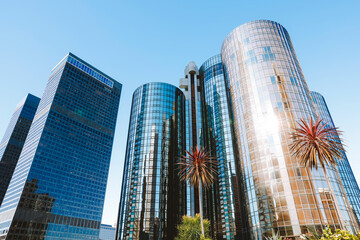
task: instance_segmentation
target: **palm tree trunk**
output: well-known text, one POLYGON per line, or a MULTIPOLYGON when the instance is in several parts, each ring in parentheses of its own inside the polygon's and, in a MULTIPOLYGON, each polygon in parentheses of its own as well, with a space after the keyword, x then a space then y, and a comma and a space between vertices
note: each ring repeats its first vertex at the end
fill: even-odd
POLYGON ((201 181, 200 179, 198 188, 199 202, 200 218, 201 222, 201 226, 202 236, 205 237, 203 222, 202 204, 201 189, 201 181))

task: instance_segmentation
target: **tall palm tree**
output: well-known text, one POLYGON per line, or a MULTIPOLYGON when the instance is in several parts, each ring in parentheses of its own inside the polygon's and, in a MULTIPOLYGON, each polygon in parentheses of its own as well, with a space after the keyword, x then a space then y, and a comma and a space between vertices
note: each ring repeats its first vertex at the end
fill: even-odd
POLYGON ((298 122, 298 126, 293 129, 294 130, 291 136, 292 142, 290 146, 290 153, 299 160, 300 164, 306 167, 318 169, 319 164, 325 171, 325 165, 332 166, 336 166, 336 159, 342 159, 344 150, 340 137, 342 133, 336 128, 328 126, 326 122, 322 119, 317 118, 315 121, 311 118, 308 124, 303 118, 298 122))
POLYGON ((201 224, 202 236, 205 237, 203 222, 202 203, 201 192, 202 186, 205 188, 209 188, 214 181, 217 175, 217 162, 216 158, 211 157, 209 152, 204 148, 200 148, 196 147, 191 149, 191 151, 186 151, 186 155, 181 157, 183 161, 179 163, 181 168, 179 175, 181 180, 184 181, 189 182, 189 184, 193 186, 198 187, 199 203, 200 214, 201 220, 201 224))
MULTIPOLYGON (((290 146, 290 153, 297 158, 302 166, 312 169, 313 168, 318 169, 318 164, 323 168, 327 184, 333 196, 333 200, 337 209, 340 209, 334 190, 327 173, 325 164, 332 168, 337 164, 336 159, 341 160, 345 151, 341 142, 341 132, 337 128, 326 125, 328 124, 318 117, 315 121, 311 118, 308 124, 303 118, 298 122, 298 126, 293 129, 294 130, 291 136, 292 142, 290 146)), ((341 214, 339 216, 341 224, 345 227, 344 221, 341 214)))

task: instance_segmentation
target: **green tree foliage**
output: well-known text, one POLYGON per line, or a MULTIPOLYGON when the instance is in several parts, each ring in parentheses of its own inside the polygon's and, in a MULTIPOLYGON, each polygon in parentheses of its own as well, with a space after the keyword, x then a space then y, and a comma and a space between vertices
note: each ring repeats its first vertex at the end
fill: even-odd
POLYGON ((322 235, 315 234, 314 231, 311 231, 311 233, 306 235, 304 234, 300 236, 301 239, 314 240, 360 240, 360 236, 359 232, 357 235, 352 234, 348 231, 339 229, 333 230, 328 226, 325 230, 324 228, 322 235))
POLYGON ((183 216, 182 221, 182 223, 177 227, 178 231, 178 236, 174 239, 177 240, 210 240, 210 224, 208 220, 206 219, 203 220, 205 235, 205 237, 202 237, 201 230, 201 219, 199 214, 195 214, 197 215, 194 217, 187 216, 183 216))
POLYGON ((198 188, 199 205, 201 224, 202 235, 204 238, 205 234, 203 223, 202 204, 202 187, 207 188, 211 187, 212 183, 214 182, 217 175, 217 159, 211 156, 209 152, 204 148, 200 148, 196 147, 191 149, 191 151, 186 151, 187 155, 181 157, 183 161, 179 163, 181 167, 179 174, 181 180, 190 183, 190 185, 194 186, 198 188))

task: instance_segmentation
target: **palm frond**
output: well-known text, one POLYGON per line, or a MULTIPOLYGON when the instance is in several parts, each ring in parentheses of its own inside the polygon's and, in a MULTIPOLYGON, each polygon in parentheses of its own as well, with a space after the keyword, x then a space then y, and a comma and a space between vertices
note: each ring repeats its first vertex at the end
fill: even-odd
POLYGON ((345 151, 341 142, 341 134, 343 133, 336 128, 328 126, 328 123, 321 119, 317 118, 315 121, 311 118, 308 124, 303 118, 297 123, 297 127, 293 129, 291 136, 292 142, 290 146, 290 153, 299 160, 300 164, 306 167, 318 169, 319 164, 324 170, 326 165, 331 166, 336 165, 336 161, 342 159, 345 151))
POLYGON ((210 153, 204 148, 200 148, 196 147, 191 149, 191 151, 186 151, 186 155, 182 156, 182 160, 179 164, 180 166, 180 170, 179 174, 182 181, 188 181, 192 185, 197 187, 201 180, 202 187, 209 188, 214 181, 218 173, 217 170, 217 162, 216 158, 210 156, 210 153))

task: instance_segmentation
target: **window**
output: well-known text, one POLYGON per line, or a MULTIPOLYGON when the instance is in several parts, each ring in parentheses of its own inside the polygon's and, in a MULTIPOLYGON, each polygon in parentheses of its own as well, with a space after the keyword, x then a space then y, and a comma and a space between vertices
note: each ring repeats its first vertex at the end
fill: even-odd
POLYGON ((297 85, 297 79, 293 77, 290 77, 291 84, 296 85, 297 85))
POLYGON ((271 81, 272 84, 276 84, 276 80, 275 76, 272 76, 270 77, 271 81))

